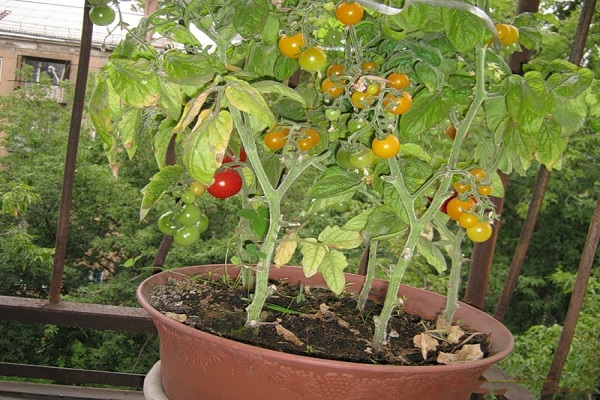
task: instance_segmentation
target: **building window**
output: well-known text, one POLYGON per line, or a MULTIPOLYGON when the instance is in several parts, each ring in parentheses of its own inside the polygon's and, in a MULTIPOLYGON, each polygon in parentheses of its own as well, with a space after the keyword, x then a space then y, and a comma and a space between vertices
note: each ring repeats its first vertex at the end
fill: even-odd
POLYGON ((49 79, 52 85, 58 86, 63 81, 69 79, 70 69, 70 61, 47 59, 23 56, 21 64, 22 67, 29 66, 31 67, 31 75, 24 80, 33 83, 39 83, 45 79, 49 79))

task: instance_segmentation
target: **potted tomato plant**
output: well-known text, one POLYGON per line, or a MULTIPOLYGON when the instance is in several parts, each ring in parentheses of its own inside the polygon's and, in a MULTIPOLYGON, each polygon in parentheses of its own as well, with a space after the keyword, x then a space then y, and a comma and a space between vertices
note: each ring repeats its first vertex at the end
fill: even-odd
POLYGON ((463 243, 488 241, 497 218, 490 196, 504 196, 497 171, 524 173, 533 161, 552 169, 558 166, 568 138, 584 122, 587 111, 586 94, 594 81, 590 71, 565 62, 536 60, 523 75, 513 75, 504 60, 512 51, 540 46, 542 21, 527 13, 509 23, 494 22, 486 10, 466 2, 421 0, 384 5, 368 0, 349 2, 239 0, 193 1, 165 3, 131 30, 98 74, 90 105, 92 123, 105 144, 110 165, 117 171, 117 155, 121 146, 132 157, 143 140, 152 144, 159 170, 143 189, 142 220, 159 201, 171 200, 173 209, 158 219, 159 229, 181 247, 195 244, 210 224, 202 211, 202 196, 241 197, 239 249, 224 258, 225 265, 183 269, 158 274, 142 284, 137 297, 154 318, 161 336, 161 382, 169 398, 240 398, 253 382, 265 390, 251 389, 256 398, 466 398, 480 386, 479 376, 490 364, 507 355, 513 343, 508 331, 492 319, 475 322, 482 313, 458 302, 463 243), (284 279, 299 285, 326 286, 336 295, 353 290, 359 314, 371 298, 381 302, 368 343, 372 353, 383 352, 394 338, 389 324, 400 308, 438 321, 413 339, 423 358, 464 325, 488 335, 493 345, 487 357, 475 348, 466 355, 441 357, 436 366, 361 365, 268 351, 196 330, 165 316, 150 304, 155 287, 202 272, 238 280, 249 292, 245 308, 245 330, 265 330, 264 312, 274 289, 272 279, 284 279), (449 285, 445 298, 401 286, 403 276, 419 255, 441 273, 449 268, 449 285), (338 226, 328 225, 317 236, 304 229, 317 216, 350 201, 356 202, 355 214, 338 226), (343 251, 367 247, 366 276, 346 275, 349 260, 343 251), (392 241, 400 250, 396 261, 382 269, 377 253, 392 241), (285 207, 291 189, 304 184, 307 208, 285 207), (283 268, 295 259, 301 268, 283 268), (302 179, 316 175, 310 187, 302 179), (316 370, 309 370, 305 363, 316 364, 316 370))

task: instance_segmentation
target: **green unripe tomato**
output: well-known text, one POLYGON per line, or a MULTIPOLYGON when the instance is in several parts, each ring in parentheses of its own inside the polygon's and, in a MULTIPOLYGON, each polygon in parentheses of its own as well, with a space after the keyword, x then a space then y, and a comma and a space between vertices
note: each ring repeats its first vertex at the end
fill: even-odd
POLYGON ((351 164, 349 160, 350 152, 347 148, 344 147, 340 147, 337 151, 335 156, 337 164, 342 168, 348 170, 355 169, 355 167, 351 164))
POLYGON ((194 227, 196 227, 200 233, 200 234, 204 232, 208 229, 209 223, 209 218, 204 214, 203 213, 200 217, 200 219, 194 225, 194 227))
POLYGON ((186 204, 176 218, 176 222, 180 225, 187 226, 192 226, 196 224, 200 219, 203 214, 199 207, 194 203, 186 204))
POLYGON ((196 196, 192 193, 189 191, 187 192, 185 192, 181 197, 181 201, 187 204, 190 204, 195 202, 196 198, 196 196))
POLYGON ((372 166, 375 162, 377 157, 373 151, 369 147, 364 146, 357 151, 350 154, 349 157, 349 162, 356 168, 368 168, 372 166))
POLYGON ((354 118, 349 121, 347 125, 348 129, 351 133, 354 133, 360 130, 365 128, 369 123, 365 118, 361 117, 357 118, 354 118))
POLYGON ((116 15, 115 11, 110 7, 106 5, 102 5, 100 6, 95 6, 90 9, 89 14, 90 19, 92 23, 98 26, 107 26, 114 22, 116 15))
POLYGON ((173 237, 174 242, 178 245, 186 247, 191 245, 195 243, 199 240, 200 236, 200 231, 194 226, 184 226, 176 231, 173 237))
POLYGON ((160 232, 167 236, 173 236, 176 231, 178 227, 175 220, 175 213, 172 211, 168 211, 160 216, 157 223, 160 232))
POLYGON ((325 111, 325 115, 328 120, 333 121, 337 121, 339 118, 341 114, 341 112, 339 109, 335 109, 331 108, 325 111))

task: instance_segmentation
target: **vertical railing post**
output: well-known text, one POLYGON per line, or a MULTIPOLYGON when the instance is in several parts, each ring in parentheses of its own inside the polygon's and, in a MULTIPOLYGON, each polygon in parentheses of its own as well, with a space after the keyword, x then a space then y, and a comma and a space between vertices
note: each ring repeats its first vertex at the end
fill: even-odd
POLYGON ((88 14, 90 7, 88 2, 84 1, 84 10, 79 58, 75 90, 68 139, 58 222, 56 237, 53 270, 49 296, 50 302, 59 302, 65 263, 67 242, 74 179, 78 145, 85 98, 93 32, 93 27, 88 14))

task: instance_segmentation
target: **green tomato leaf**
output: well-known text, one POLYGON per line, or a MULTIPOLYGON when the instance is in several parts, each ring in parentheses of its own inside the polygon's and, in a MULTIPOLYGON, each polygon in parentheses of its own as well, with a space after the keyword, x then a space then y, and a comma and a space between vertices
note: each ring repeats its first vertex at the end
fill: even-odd
POLYGON ((547 85, 551 103, 550 110, 559 110, 563 107, 565 102, 578 96, 584 92, 593 83, 593 73, 587 69, 581 69, 575 73, 557 73, 553 74, 548 78, 547 85))
POLYGON ((235 2, 233 11, 234 11, 232 23, 238 33, 245 38, 249 38, 262 32, 269 16, 269 3, 265 0, 243 0, 235 2))
POLYGON ((177 21, 171 21, 162 24, 157 28, 157 32, 162 35, 170 38, 176 42, 186 45, 195 46, 201 46, 201 44, 195 36, 184 26, 177 21))
POLYGON ((276 45, 272 44, 254 43, 250 47, 246 64, 246 70, 258 77, 270 77, 274 76, 274 65, 277 58, 280 53, 276 45))
POLYGON ((162 66, 166 74, 166 79, 174 83, 190 86, 201 86, 211 81, 216 74, 221 74, 226 72, 226 67, 214 57, 204 53, 194 54, 190 54, 179 52, 167 52, 164 57, 162 66))
POLYGON ((268 14, 268 17, 266 21, 263 29, 260 34, 263 42, 266 43, 274 44, 278 43, 280 32, 280 20, 277 18, 268 14))
POLYGON ((562 128, 562 135, 566 136, 571 135, 578 131, 583 125, 586 120, 587 114, 587 106, 585 96, 582 95, 574 99, 566 101, 561 107, 552 113, 555 122, 559 124, 562 128))
POLYGON ((218 114, 207 118, 199 127, 188 134, 184 139, 182 144, 183 150, 183 162, 191 176, 196 180, 205 185, 211 185, 214 173, 221 165, 229 140, 233 127, 232 117, 228 111, 222 110, 218 114))
POLYGON ((388 205, 382 205, 377 207, 370 213, 365 231, 365 235, 369 241, 376 239, 381 239, 394 236, 398 234, 406 228, 406 224, 399 218, 396 212, 388 205))
POLYGON ((152 107, 158 105, 160 101, 160 91, 158 78, 149 61, 144 59, 140 59, 136 61, 125 59, 114 59, 106 66, 110 81, 115 90, 124 102, 136 108, 152 107))
POLYGON ((322 275, 329 289, 334 293, 338 295, 341 294, 345 287, 345 277, 343 272, 348 265, 346 257, 342 252, 335 250, 331 250, 325 254, 319 266, 319 271, 322 275))
POLYGON ((181 175, 183 172, 183 167, 179 165, 165 166, 151 178, 149 183, 141 190, 143 197, 140 212, 140 222, 144 219, 153 205, 156 204, 168 189, 172 187, 179 180, 181 175))
POLYGON ((306 278, 314 275, 318 272, 319 266, 324 258, 328 251, 326 246, 318 243, 316 239, 312 238, 308 238, 303 241, 301 252, 302 256, 301 264, 306 278))
POLYGON ((251 220, 251 225, 252 229, 257 236, 262 238, 267 232, 269 226, 268 221, 264 219, 259 217, 251 220))
POLYGON ((432 242, 423 237, 420 237, 417 243, 417 250, 419 254, 423 256, 426 260, 428 264, 435 268, 439 275, 440 274, 447 270, 447 263, 445 258, 443 254, 437 246, 432 242))
POLYGON ((485 100, 484 105, 487 123, 490 130, 495 131, 503 120, 506 118, 507 111, 506 106, 506 101, 504 96, 490 96, 485 100))
POLYGON ((352 249, 358 247, 363 242, 359 232, 353 231, 345 230, 337 226, 332 227, 328 225, 320 234, 318 238, 319 241, 325 244, 330 248, 347 249, 352 249))
POLYGON ((540 133, 538 136, 535 157, 541 163, 550 171, 556 166, 560 164, 562 156, 567 147, 567 137, 562 135, 561 134, 561 126, 548 120, 543 125, 540 133))
POLYGON ((413 99, 413 103, 411 109, 400 118, 400 135, 405 138, 411 138, 423 134, 434 125, 447 118, 450 106, 449 104, 445 102, 440 94, 424 91, 420 91, 413 99))
POLYGON ((366 227, 370 216, 374 208, 370 208, 361 212, 361 213, 352 218, 343 225, 341 229, 352 231, 363 231, 366 227))
POLYGON ((424 148, 414 143, 403 143, 400 148, 400 157, 413 157, 428 163, 431 161, 431 156, 426 152, 424 148))
POLYGON ((239 210, 237 214, 242 218, 249 219, 247 220, 252 220, 258 218, 259 218, 258 214, 254 209, 250 208, 249 209, 245 209, 239 210))
POLYGON ((443 18, 444 30, 449 40, 456 49, 460 52, 467 53, 474 49, 477 44, 482 42, 487 32, 489 34, 485 24, 482 19, 468 12, 455 9, 443 8, 443 18))
POLYGON ((312 214, 332 206, 341 202, 348 201, 353 197, 356 192, 354 188, 348 191, 338 195, 320 198, 313 199, 308 210, 308 214, 312 214))
POLYGON ((542 122, 547 111, 547 100, 545 83, 540 73, 536 71, 531 71, 526 73, 523 77, 516 75, 511 75, 508 80, 509 86, 506 98, 507 111, 513 121, 518 125, 518 129, 524 133, 534 135, 540 130, 542 122))
POLYGON ((299 69, 299 65, 296 59, 289 58, 281 54, 278 57, 275 62, 274 69, 274 76, 278 81, 282 81, 288 79, 299 69))
POLYGON ((419 61, 415 64, 414 68, 418 78, 427 88, 430 92, 434 92, 442 87, 444 83, 444 74, 437 68, 433 66, 427 62, 419 61))
POLYGON ((248 83, 232 77, 230 76, 225 77, 228 83, 225 89, 225 94, 227 99, 233 107, 254 117, 263 123, 267 126, 271 126, 275 125, 275 117, 264 99, 260 94, 257 89, 248 83))
POLYGON ((252 84, 262 95, 273 94, 282 96, 292 100, 299 103, 303 108, 306 104, 304 97, 299 93, 295 90, 286 85, 279 82, 274 81, 264 80, 252 84))
POLYGON ((337 166, 333 166, 326 169, 309 190, 305 197, 312 198, 324 198, 344 194, 351 190, 357 189, 362 182, 361 176, 353 172, 347 171, 337 166))

